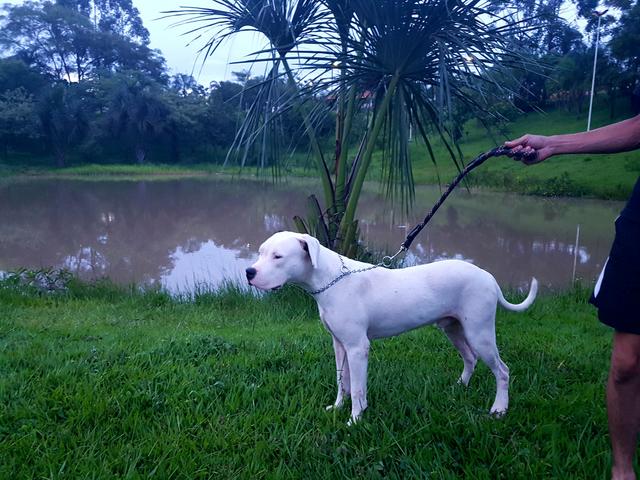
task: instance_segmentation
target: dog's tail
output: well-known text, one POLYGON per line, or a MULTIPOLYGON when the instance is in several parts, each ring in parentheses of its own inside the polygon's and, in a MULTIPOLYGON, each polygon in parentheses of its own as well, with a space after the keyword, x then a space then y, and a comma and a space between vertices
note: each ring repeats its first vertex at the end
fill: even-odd
POLYGON ((499 286, 496 281, 496 287, 498 296, 498 300, 501 306, 508 310, 520 312, 526 310, 534 301, 536 297, 538 288, 538 283, 536 279, 532 278, 530 290, 527 297, 522 303, 518 304, 511 304, 505 299, 499 286))

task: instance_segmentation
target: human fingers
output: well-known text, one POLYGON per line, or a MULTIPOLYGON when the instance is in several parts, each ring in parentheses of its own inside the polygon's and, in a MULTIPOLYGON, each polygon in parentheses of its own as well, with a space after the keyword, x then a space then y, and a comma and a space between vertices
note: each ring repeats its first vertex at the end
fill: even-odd
POLYGON ((549 146, 545 146, 540 148, 533 148, 529 147, 522 150, 520 160, 526 165, 533 165, 544 161, 550 157, 554 155, 553 148, 549 146))
POLYGON ((543 160, 540 155, 540 152, 530 147, 526 148, 528 149, 524 149, 523 155, 521 159, 522 163, 528 166, 536 164, 543 160))
POLYGON ((505 154, 511 158, 516 161, 521 161, 525 155, 530 155, 530 147, 526 147, 522 145, 517 145, 513 147, 509 147, 509 146, 505 144, 507 148, 505 154))
POLYGON ((511 149, 507 154, 507 155, 511 157, 516 161, 520 161, 526 165, 530 165, 538 162, 538 152, 534 148, 526 146, 527 147, 518 146, 511 149))
POLYGON ((505 141, 504 145, 509 148, 515 148, 521 145, 526 145, 529 137, 529 135, 528 134, 520 137, 516 139, 509 141, 505 141))

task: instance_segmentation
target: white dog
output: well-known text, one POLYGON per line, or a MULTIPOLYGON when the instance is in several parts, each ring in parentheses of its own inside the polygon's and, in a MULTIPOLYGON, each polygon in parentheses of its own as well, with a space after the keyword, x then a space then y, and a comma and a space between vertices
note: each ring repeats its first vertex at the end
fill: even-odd
POLYGON ((533 303, 537 292, 537 280, 532 279, 530 291, 525 301, 517 305, 507 302, 493 276, 475 265, 460 260, 446 260, 424 265, 400 269, 377 268, 371 265, 345 258, 319 244, 318 240, 308 235, 280 231, 267 239, 259 249, 259 259, 245 271, 250 284, 262 290, 274 290, 287 283, 297 284, 315 297, 322 322, 332 335, 336 361, 338 389, 336 401, 326 409, 342 407, 345 395, 351 395, 352 407, 350 423, 356 422, 367 407, 367 371, 370 340, 397 335, 427 324, 435 324, 442 329, 459 352, 465 364, 459 382, 467 386, 479 356, 486 363, 496 377, 497 391, 490 414, 502 415, 508 410, 509 370, 500 358, 496 344, 495 329, 495 316, 497 303, 510 310, 523 311, 533 303))

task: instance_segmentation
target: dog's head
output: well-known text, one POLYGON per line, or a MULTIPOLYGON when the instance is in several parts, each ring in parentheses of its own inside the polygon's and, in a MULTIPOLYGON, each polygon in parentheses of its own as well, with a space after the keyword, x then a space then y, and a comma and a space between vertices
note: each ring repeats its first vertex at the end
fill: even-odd
POLYGON ((317 267, 320 248, 318 240, 309 235, 290 232, 278 232, 266 240, 259 248, 259 258, 252 266, 246 269, 246 274, 249 284, 264 290, 274 290, 289 282, 303 282, 310 275, 313 269, 317 267))

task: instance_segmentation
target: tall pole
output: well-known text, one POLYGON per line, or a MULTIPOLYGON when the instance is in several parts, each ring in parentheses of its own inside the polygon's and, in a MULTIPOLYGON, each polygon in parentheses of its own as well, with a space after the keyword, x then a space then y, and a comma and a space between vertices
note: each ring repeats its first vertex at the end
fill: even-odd
POLYGON ((580 224, 578 224, 577 227, 576 234, 576 238, 574 246, 574 258, 573 262, 572 281, 572 285, 575 285, 577 260, 579 247, 580 233, 580 224))
POLYGON ((596 32, 596 37, 594 57, 592 78, 591 87, 589 108, 587 130, 590 132, 593 101, 594 94, 595 80, 596 69, 598 52, 599 39, 600 33, 600 25, 602 16, 607 13, 608 9, 601 12, 595 11, 592 13, 597 16, 598 20, 596 32))

